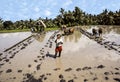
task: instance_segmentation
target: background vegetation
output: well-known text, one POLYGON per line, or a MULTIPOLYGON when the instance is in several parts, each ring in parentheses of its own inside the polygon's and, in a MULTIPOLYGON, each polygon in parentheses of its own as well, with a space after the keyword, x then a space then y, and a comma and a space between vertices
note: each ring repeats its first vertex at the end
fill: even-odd
POLYGON ((106 9, 101 12, 100 14, 96 15, 89 14, 82 11, 79 7, 75 7, 73 11, 65 11, 62 7, 60 10, 60 14, 53 19, 49 19, 46 17, 45 19, 41 18, 39 18, 36 20, 31 19, 27 20, 21 20, 14 22, 10 21, 12 20, 5 21, 1 19, 3 18, 0 18, 0 32, 4 30, 4 31, 7 30, 22 30, 26 31, 27 28, 27 30, 30 29, 31 27, 35 27, 37 26, 36 22, 40 19, 41 20, 43 20, 47 27, 47 28, 51 29, 49 28, 61 27, 61 25, 65 25, 69 27, 70 26, 85 25, 120 25, 120 10, 113 12, 106 9))

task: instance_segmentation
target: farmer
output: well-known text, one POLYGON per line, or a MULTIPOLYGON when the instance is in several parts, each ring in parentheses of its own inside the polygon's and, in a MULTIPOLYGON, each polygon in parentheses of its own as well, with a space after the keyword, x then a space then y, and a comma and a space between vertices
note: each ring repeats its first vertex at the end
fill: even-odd
POLYGON ((54 58, 56 58, 59 51, 59 53, 58 57, 62 56, 61 55, 62 47, 63 41, 60 34, 57 34, 57 39, 55 40, 56 46, 55 50, 55 54, 54 58))
POLYGON ((102 32, 103 34, 102 28, 100 28, 98 29, 99 37, 103 36, 102 35, 102 32))
POLYGON ((97 35, 97 31, 94 27, 92 30, 93 36, 96 36, 97 35))

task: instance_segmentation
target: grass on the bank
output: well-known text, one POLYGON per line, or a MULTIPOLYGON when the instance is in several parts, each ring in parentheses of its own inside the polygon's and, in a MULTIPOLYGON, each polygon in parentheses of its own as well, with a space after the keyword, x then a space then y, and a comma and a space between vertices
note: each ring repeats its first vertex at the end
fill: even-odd
MULTIPOLYGON (((31 30, 29 29, 17 29, 13 30, 0 30, 0 33, 8 33, 21 32, 27 32, 31 30)), ((56 27, 52 27, 50 28, 46 28, 45 31, 58 30, 60 28, 56 27)))
POLYGON ((49 31, 58 30, 60 28, 56 27, 52 27, 50 28, 46 28, 45 31, 49 31))
POLYGON ((19 29, 14 29, 16 30, 0 30, 0 33, 8 33, 21 32, 26 32, 31 30, 29 29, 21 29, 23 30, 19 29))

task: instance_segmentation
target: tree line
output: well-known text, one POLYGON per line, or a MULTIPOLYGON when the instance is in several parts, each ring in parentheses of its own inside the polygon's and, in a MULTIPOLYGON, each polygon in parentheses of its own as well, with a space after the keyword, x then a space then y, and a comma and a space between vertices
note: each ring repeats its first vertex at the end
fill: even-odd
POLYGON ((28 29, 32 27, 37 27, 37 24, 36 24, 38 20, 43 20, 46 25, 48 28, 55 27, 61 27, 61 25, 71 26, 84 25, 120 25, 120 8, 119 10, 114 12, 112 11, 106 10, 108 9, 102 10, 104 11, 99 14, 95 15, 86 13, 87 12, 82 11, 79 7, 75 7, 73 11, 67 10, 69 11, 65 11, 65 9, 61 8, 59 12, 60 12, 59 15, 55 16, 57 17, 53 19, 50 19, 46 17, 45 19, 41 18, 39 18, 35 20, 31 19, 27 20, 21 20, 14 22, 10 21, 12 20, 5 21, 1 19, 3 18, 0 18, 0 30, 5 30, 5 29, 9 30, 14 29, 28 29))
POLYGON ((103 10, 103 12, 97 15, 94 15, 83 12, 79 7, 74 7, 76 8, 72 11, 68 10, 70 11, 65 11, 62 7, 60 10, 60 14, 53 20, 56 20, 58 25, 64 24, 69 26, 80 25, 120 25, 120 21, 119 23, 120 19, 120 10, 118 11, 113 12, 111 11, 106 10, 108 9, 103 10))

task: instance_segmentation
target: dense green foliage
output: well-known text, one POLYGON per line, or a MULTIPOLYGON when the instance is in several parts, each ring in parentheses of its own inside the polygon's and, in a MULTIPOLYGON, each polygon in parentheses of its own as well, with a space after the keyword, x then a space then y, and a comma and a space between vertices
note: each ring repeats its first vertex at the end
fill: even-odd
POLYGON ((79 7, 74 7, 76 8, 72 11, 65 11, 62 7, 60 10, 60 15, 57 16, 55 20, 57 21, 58 25, 59 25, 63 24, 68 26, 81 25, 120 25, 120 21, 119 23, 120 19, 120 10, 115 12, 109 11, 107 9, 103 10, 103 12, 97 15, 88 14, 82 11, 79 7))
POLYGON ((44 21, 45 25, 46 23, 47 28, 60 27, 61 27, 61 25, 71 26, 82 25, 120 25, 120 10, 118 11, 113 12, 111 11, 106 10, 108 9, 103 10, 103 12, 97 15, 88 14, 82 11, 79 7, 74 7, 76 8, 72 11, 68 10, 70 11, 66 11, 62 8, 60 9, 60 13, 57 17, 53 19, 49 19, 47 18, 45 19, 39 18, 36 20, 31 19, 27 20, 22 20, 14 22, 10 21, 11 20, 5 21, 1 19, 3 18, 0 18, 0 30, 15 30, 15 29, 17 30, 28 29, 32 27, 38 28, 37 27, 39 26, 36 23, 39 19, 44 21))

